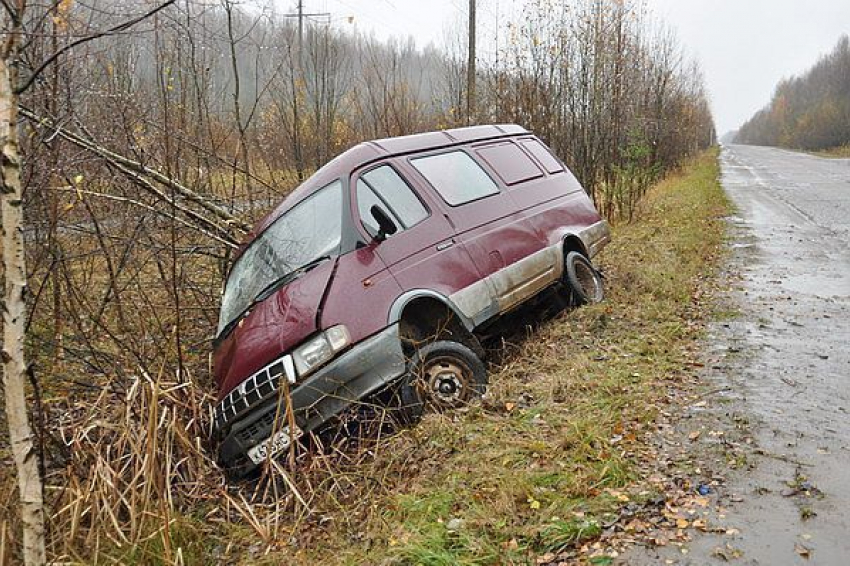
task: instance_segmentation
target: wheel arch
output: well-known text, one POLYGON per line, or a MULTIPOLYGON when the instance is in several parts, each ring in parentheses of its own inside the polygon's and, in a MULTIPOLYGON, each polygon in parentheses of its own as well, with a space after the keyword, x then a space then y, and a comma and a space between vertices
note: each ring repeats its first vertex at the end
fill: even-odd
POLYGON ((428 290, 416 290, 405 293, 396 300, 390 310, 390 324, 399 323, 399 333, 403 343, 409 348, 415 347, 415 344, 433 340, 449 339, 466 345, 483 357, 484 352, 477 338, 473 332, 474 322, 467 317, 446 297, 436 292, 428 290))
POLYGON ((427 303, 434 304, 438 303, 452 313, 460 322, 467 331, 472 332, 475 326, 473 321, 463 314, 461 310, 448 298, 438 292, 426 289, 416 289, 404 293, 397 298, 390 307, 388 323, 393 324, 400 322, 404 314, 405 310, 418 304, 427 303))
POLYGON ((570 251, 574 251, 578 252, 590 259, 589 253, 582 239, 577 234, 569 233, 562 238, 562 261, 570 251))

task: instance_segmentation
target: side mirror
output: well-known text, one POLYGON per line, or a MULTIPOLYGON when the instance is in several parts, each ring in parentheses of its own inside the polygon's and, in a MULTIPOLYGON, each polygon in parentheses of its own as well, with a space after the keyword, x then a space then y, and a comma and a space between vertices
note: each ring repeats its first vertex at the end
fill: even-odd
POLYGON ((374 205, 369 209, 372 216, 377 223, 379 230, 377 235, 375 235, 375 240, 380 242, 386 239, 387 237, 396 233, 398 229, 395 223, 381 207, 377 205, 374 205))

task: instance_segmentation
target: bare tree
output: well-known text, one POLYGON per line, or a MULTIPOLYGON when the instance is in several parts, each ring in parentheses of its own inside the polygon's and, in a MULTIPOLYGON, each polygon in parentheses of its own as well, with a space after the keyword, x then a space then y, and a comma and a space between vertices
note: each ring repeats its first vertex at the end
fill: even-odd
POLYGON ((508 42, 497 63, 490 68, 485 96, 492 120, 520 122, 545 139, 570 165, 607 216, 629 216, 650 183, 662 172, 713 141, 713 127, 698 67, 685 65, 681 49, 672 34, 645 18, 640 0, 625 0, 612 3, 601 0, 533 0, 526 5, 522 23, 508 25, 508 42))
POLYGON ((27 365, 24 347, 27 280, 23 232, 23 195, 20 174, 21 165, 18 150, 18 71, 26 5, 24 0, 13 6, 3 2, 6 9, 4 31, 5 38, 0 55, 0 150, 3 160, 0 181, 2 185, 2 229, 5 275, 3 351, 5 404, 11 445, 17 472, 23 529, 23 556, 27 565, 44 564, 46 560, 44 536, 43 490, 32 428, 29 422, 25 389, 27 365))

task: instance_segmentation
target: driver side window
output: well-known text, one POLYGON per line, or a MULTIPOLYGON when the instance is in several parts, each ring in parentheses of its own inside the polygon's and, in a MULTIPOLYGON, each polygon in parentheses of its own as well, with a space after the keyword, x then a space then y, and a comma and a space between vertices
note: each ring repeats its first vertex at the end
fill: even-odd
POLYGON ((358 178, 356 196, 360 220, 366 230, 373 235, 378 233, 378 227, 370 211, 373 205, 377 205, 384 210, 396 225, 399 232, 410 228, 427 218, 428 211, 413 191, 390 165, 382 165, 367 172, 358 178))

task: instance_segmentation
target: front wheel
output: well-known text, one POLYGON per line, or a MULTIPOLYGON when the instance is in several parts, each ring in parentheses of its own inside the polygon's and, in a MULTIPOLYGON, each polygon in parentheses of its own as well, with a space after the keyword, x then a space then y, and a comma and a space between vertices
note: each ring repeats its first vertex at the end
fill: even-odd
POLYGON ((572 304, 576 306, 601 302, 604 297, 603 283, 601 274, 594 268, 589 259, 578 252, 570 251, 565 258, 565 277, 572 304))
POLYGON ((460 407, 483 394, 488 382, 486 369, 481 359, 467 346, 454 341, 440 340, 426 345, 418 349, 410 362, 408 374, 404 377, 400 385, 399 394, 405 422, 413 422, 418 420, 426 409, 440 412, 460 407))

